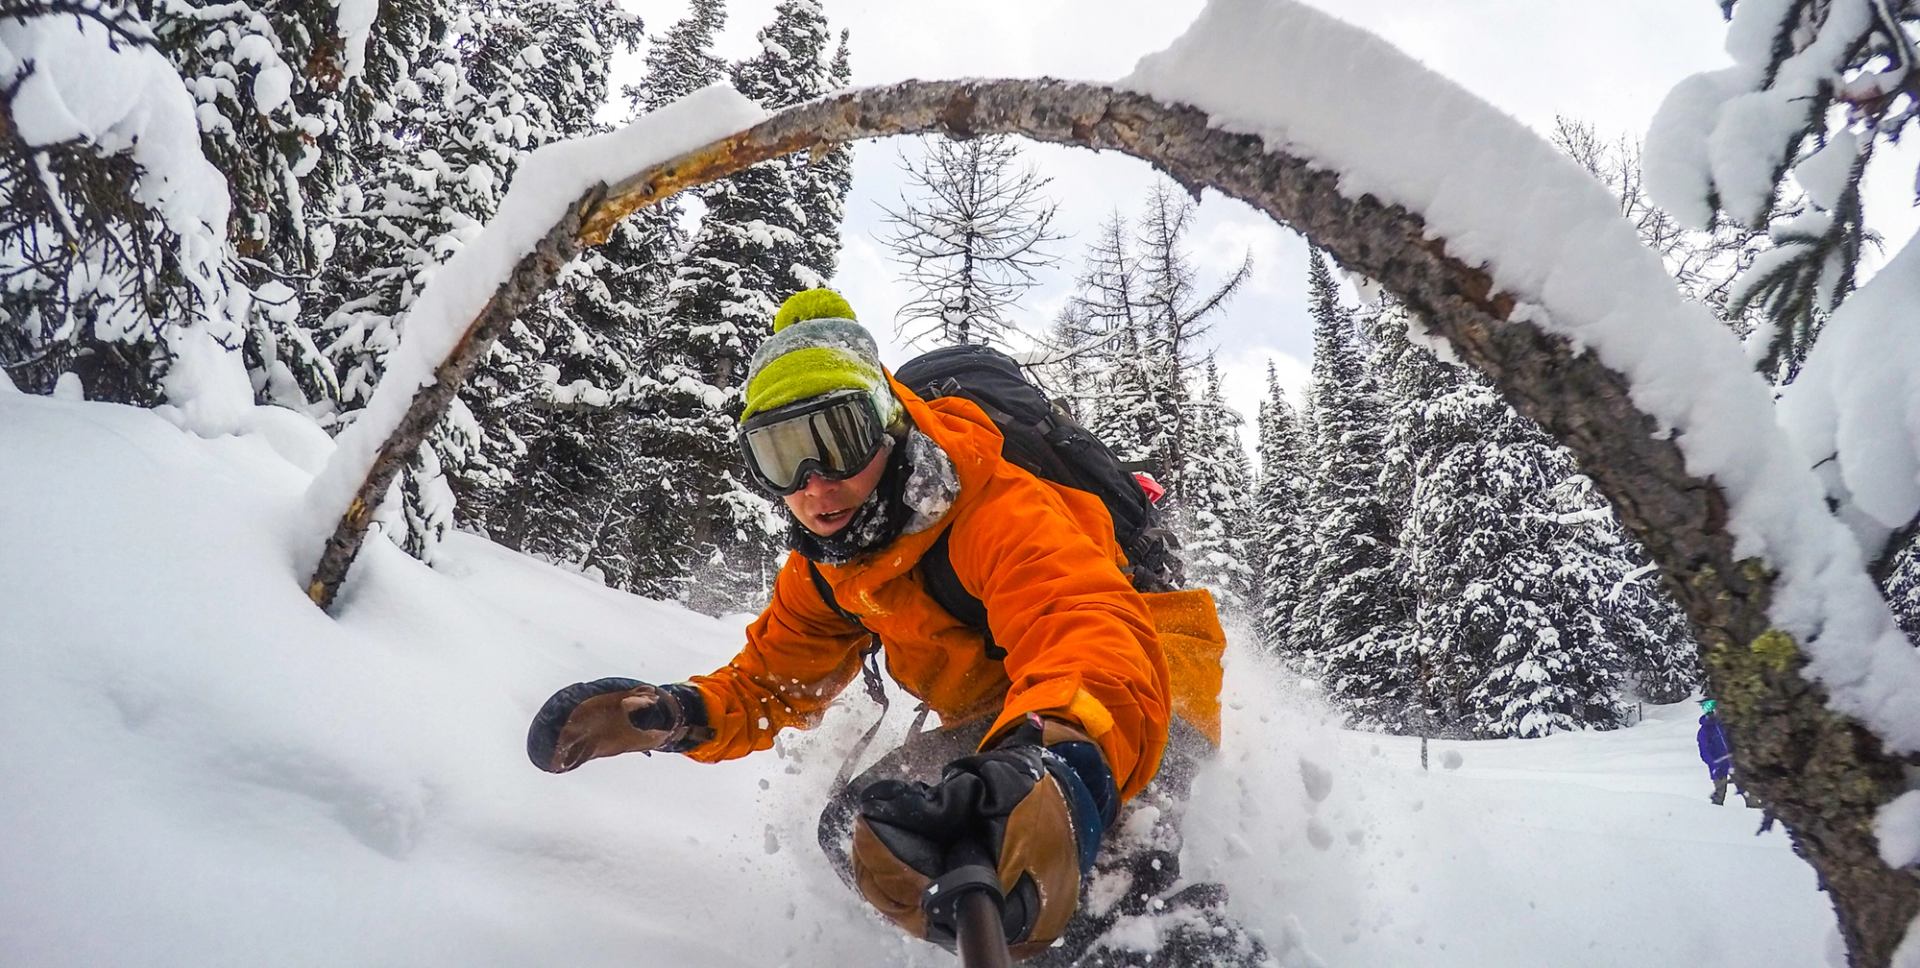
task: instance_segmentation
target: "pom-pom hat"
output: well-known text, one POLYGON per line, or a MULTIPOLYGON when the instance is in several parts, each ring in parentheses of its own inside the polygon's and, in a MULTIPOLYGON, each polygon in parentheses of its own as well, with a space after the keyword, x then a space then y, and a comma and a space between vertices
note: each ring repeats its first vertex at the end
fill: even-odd
POLYGON ((872 394, 877 414, 885 425, 897 427, 904 412, 893 396, 878 356, 877 342, 858 321, 850 304, 839 294, 827 289, 811 289, 794 294, 782 304, 773 321, 774 335, 761 344, 749 364, 742 421, 756 414, 834 392, 861 389, 872 394))

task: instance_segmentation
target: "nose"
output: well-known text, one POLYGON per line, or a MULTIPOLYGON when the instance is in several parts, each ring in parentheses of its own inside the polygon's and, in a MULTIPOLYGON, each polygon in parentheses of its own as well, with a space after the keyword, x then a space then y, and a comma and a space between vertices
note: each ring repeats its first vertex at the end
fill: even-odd
POLYGON ((832 481, 816 472, 809 470, 806 474, 806 480, 801 492, 811 497, 826 497, 839 482, 832 481))

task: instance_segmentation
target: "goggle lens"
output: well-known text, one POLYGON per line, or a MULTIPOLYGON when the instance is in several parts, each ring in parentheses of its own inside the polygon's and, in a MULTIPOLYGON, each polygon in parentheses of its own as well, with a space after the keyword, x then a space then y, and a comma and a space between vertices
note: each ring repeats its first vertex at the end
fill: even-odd
POLYGON ((751 473, 761 485, 776 494, 788 494, 802 489, 807 473, 815 473, 836 481, 858 474, 877 453, 885 436, 870 398, 863 394, 808 402, 796 408, 779 410, 753 418, 741 429, 741 443, 751 473))

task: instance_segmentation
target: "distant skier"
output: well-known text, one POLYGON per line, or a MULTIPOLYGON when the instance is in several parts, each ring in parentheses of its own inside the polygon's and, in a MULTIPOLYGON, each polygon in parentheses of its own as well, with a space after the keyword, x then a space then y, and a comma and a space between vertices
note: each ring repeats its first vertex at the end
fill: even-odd
POLYGON ((1702 699, 1700 705, 1702 712, 1697 733, 1697 741, 1700 757, 1707 766, 1714 784, 1714 790, 1710 798, 1715 805, 1723 805, 1731 778, 1733 766, 1731 749, 1723 728, 1716 714, 1716 699, 1702 699))
POLYGON ((821 818, 821 843, 844 879, 879 911, 911 934, 953 947, 955 923, 934 882, 984 872, 1006 896, 1005 929, 1014 955, 1050 965, 1147 963, 1148 954, 1100 948, 1098 935, 1120 917, 1170 910, 1164 942, 1190 945, 1170 963, 1233 966, 1267 963, 1258 942, 1225 917, 1222 893, 1210 884, 1177 888, 1178 819, 1194 765, 1217 742, 1222 634, 1211 598, 1203 589, 1142 594, 1130 583, 1107 505, 1091 493, 1040 479, 1003 457, 1003 433, 976 404, 950 395, 925 401, 882 369, 875 342, 838 293, 810 289, 787 300, 750 364, 739 436, 747 477, 787 508, 791 551, 739 656, 710 675, 658 686, 627 679, 604 679, 562 688, 539 712, 529 733, 528 754, 539 768, 562 773, 594 758, 629 752, 673 751, 709 763, 767 748, 782 729, 810 727, 863 669, 863 648, 876 639, 884 656, 866 668, 877 690, 879 666, 940 718, 940 729, 919 731, 833 795, 821 818), (943 608, 930 573, 943 568, 983 610, 985 631, 943 608), (985 862, 956 869, 960 854, 985 862), (1082 894, 1104 899, 1086 911, 1082 894))

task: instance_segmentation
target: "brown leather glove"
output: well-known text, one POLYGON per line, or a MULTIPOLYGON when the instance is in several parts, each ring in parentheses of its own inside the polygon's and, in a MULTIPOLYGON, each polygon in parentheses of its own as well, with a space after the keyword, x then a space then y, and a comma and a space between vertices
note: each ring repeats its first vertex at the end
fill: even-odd
POLYGON ((555 774, 568 771, 591 759, 631 752, 682 751, 712 738, 714 732, 707 727, 704 703, 696 689, 685 685, 658 686, 625 678, 608 678, 569 686, 555 693, 535 716, 528 734, 528 756, 536 767, 555 774))
POLYGON ((955 911, 946 902, 957 893, 983 885, 1001 896, 1003 927, 1013 956, 1019 960, 1039 954, 1061 936, 1076 910, 1081 881, 1091 867, 1105 829, 1112 823, 1119 800, 1099 748, 1077 729, 1034 717, 989 750, 948 763, 937 783, 881 780, 863 791, 853 834, 852 856, 857 887, 875 908, 911 934, 952 949, 956 939, 955 911))

